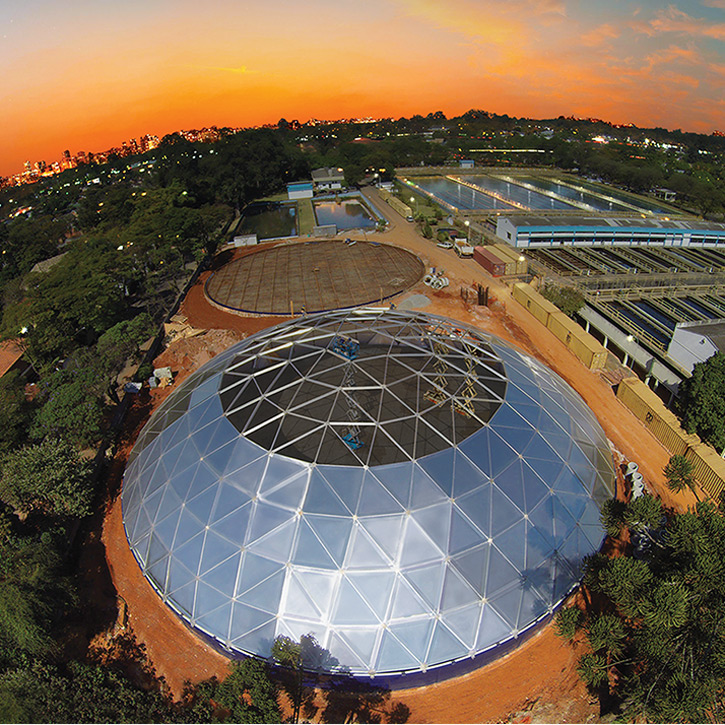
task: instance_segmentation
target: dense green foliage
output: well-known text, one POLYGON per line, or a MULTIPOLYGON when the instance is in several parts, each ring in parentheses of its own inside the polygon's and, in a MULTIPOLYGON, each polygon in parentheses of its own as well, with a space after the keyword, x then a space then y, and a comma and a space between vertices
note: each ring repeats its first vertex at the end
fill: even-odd
POLYGON ((90 473, 90 464, 80 458, 77 448, 64 439, 46 438, 36 445, 27 446, 9 454, 3 462, 0 480, 0 498, 16 510, 26 514, 38 510, 53 516, 87 516, 90 512, 90 505, 93 494, 90 473))
POLYGON ((9 669, 0 676, 0 720, 4 722, 30 723, 34 722, 63 723, 153 723, 178 722, 181 714, 157 689, 148 690, 135 686, 119 672, 100 665, 72 662, 64 669, 38 661, 33 661, 27 665, 9 669))
POLYGON ((721 626, 725 618, 725 518, 722 511, 710 503, 698 503, 695 511, 671 515, 663 521, 661 506, 646 494, 632 503, 606 507, 603 517, 609 530, 616 519, 633 534, 647 532, 649 545, 638 548, 639 558, 624 556, 610 558, 596 553, 585 562, 585 584, 598 603, 584 611, 566 609, 557 615, 557 631, 570 639, 578 629, 582 630, 590 649, 579 659, 578 671, 587 684, 598 691, 609 709, 620 708, 626 717, 659 722, 689 722, 720 721, 725 713, 722 699, 725 694, 725 632, 721 626))
POLYGON ((263 662, 253 659, 246 659, 232 664, 230 674, 221 682, 214 678, 202 682, 195 686, 187 686, 183 702, 191 721, 206 722, 213 721, 243 723, 277 723, 281 721, 281 715, 277 697, 277 688, 270 678, 268 666, 263 662))
POLYGON ((548 285, 541 290, 541 294, 559 308, 564 313, 573 318, 585 304, 585 299, 580 291, 572 287, 560 287, 552 285, 548 285))
POLYGON ((7 510, 0 508, 0 669, 5 666, 26 661, 29 656, 40 657, 52 654, 57 647, 53 638, 53 627, 73 601, 73 590, 63 571, 62 530, 49 530, 41 534, 30 530, 24 530, 7 510))
POLYGON ((691 377, 683 380, 679 387, 679 400, 678 407, 684 426, 688 433, 696 433, 705 441, 712 444, 719 452, 725 449, 725 353, 718 352, 706 361, 695 365, 691 377))
POLYGON ((62 437, 74 443, 85 446, 97 442, 100 436, 103 407, 101 400, 91 393, 95 381, 92 370, 84 369, 61 369, 52 373, 41 383, 39 399, 41 406, 37 412, 30 430, 30 436, 35 439, 41 439, 47 436, 62 437))
POLYGON ((25 397, 24 384, 18 372, 12 371, 0 377, 0 458, 6 453, 22 445, 26 438, 32 415, 32 407, 25 397))

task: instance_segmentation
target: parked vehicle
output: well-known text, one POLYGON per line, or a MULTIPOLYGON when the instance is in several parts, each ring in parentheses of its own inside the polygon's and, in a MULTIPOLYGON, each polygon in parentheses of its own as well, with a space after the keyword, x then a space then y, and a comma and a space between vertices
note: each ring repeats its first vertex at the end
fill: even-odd
POLYGON ((474 253, 474 247, 470 245, 467 241, 463 240, 456 240, 454 245, 456 253, 459 257, 472 257, 474 253))

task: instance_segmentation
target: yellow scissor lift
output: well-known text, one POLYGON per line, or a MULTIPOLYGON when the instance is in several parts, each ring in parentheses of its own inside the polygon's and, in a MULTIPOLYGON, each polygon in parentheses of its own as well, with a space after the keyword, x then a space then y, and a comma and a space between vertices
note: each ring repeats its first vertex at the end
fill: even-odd
POLYGON ((423 393, 423 397, 433 403, 440 405, 450 400, 453 409, 467 417, 475 416, 474 402, 476 395, 475 383, 477 379, 476 369, 475 350, 461 335, 459 339, 466 354, 466 375, 463 388, 460 394, 454 397, 447 392, 447 373, 449 368, 446 359, 450 352, 450 347, 442 342, 441 337, 433 337, 433 351, 437 357, 433 367, 437 374, 433 381, 434 387, 423 393))

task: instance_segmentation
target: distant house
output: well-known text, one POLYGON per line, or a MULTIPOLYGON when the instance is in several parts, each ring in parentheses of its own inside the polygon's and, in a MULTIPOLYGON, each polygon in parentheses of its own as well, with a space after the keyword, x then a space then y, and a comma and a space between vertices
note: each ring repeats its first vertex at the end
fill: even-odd
POLYGON ((23 373, 29 368, 29 364, 22 359, 25 350, 19 345, 17 340, 8 340, 0 342, 0 378, 14 370, 23 373))
POLYGON ((714 320, 678 323, 667 349, 667 355, 684 369, 691 373, 695 364, 705 361, 719 351, 725 351, 725 319, 716 319, 714 320))
POLYGON ((676 199, 676 192, 672 190, 662 187, 657 187, 653 189, 654 195, 658 198, 666 202, 674 202, 676 199))
POLYGON ((60 254, 36 263, 31 269, 31 273, 46 273, 61 261, 68 252, 65 252, 60 254))
POLYGON ((287 184, 287 191, 289 200, 312 198, 313 194, 313 182, 296 182, 287 184))
POLYGON ((459 163, 460 168, 467 169, 473 169, 474 167, 474 161, 470 159, 461 159, 459 163))
POLYGON ((315 191, 337 190, 342 188, 344 183, 344 172, 342 168, 329 167, 327 168, 321 168, 313 170, 311 175, 315 191))

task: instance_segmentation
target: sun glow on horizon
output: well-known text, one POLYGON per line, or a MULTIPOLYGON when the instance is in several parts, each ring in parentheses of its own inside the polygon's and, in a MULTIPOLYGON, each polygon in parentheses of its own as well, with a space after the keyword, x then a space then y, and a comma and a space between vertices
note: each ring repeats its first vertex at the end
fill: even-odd
POLYGON ((145 3, 136 0, 120 5, 73 0, 61 7, 50 0, 0 10, 4 31, 2 96, 4 133, 0 137, 0 174, 16 173, 26 160, 57 160, 64 150, 99 150, 148 133, 162 135, 176 130, 209 126, 252 126, 287 118, 398 117, 440 110, 452 116, 473 108, 526 117, 593 116, 619 122, 710 132, 721 124, 724 103, 720 93, 725 69, 723 10, 690 0, 681 0, 664 8, 655 3, 614 0, 605 7, 591 1, 573 3, 562 0, 513 0, 504 4, 485 0, 371 0, 363 6, 351 0, 315 0, 303 5, 274 0, 242 4, 218 0, 199 5, 186 0, 145 3))

